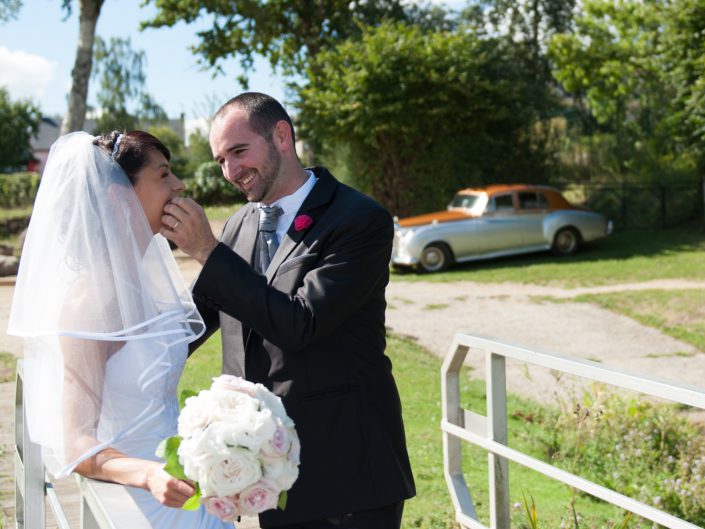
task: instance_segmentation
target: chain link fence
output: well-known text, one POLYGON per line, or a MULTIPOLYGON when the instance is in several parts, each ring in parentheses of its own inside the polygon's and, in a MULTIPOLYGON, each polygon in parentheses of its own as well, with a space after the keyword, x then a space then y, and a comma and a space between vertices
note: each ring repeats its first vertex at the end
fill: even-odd
POLYGON ((705 214, 703 193, 705 185, 705 180, 700 182, 657 184, 636 184, 632 183, 608 184, 565 182, 559 185, 563 191, 567 199, 574 203, 583 204, 608 217, 617 228, 668 228, 678 226, 699 219, 703 220, 705 214))

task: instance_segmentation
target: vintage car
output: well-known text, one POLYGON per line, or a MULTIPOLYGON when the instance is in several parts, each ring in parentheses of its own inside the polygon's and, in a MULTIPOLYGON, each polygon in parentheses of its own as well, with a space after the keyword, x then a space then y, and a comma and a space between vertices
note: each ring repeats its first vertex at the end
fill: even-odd
POLYGON ((444 271, 450 264, 551 249, 556 255, 569 255, 575 253, 581 244, 607 236, 612 232, 612 223, 603 216, 584 207, 569 203, 558 190, 550 187, 531 185, 494 185, 483 188, 459 190, 447 208, 448 210, 395 220, 395 235, 391 264, 395 267, 417 267, 426 272, 444 271))

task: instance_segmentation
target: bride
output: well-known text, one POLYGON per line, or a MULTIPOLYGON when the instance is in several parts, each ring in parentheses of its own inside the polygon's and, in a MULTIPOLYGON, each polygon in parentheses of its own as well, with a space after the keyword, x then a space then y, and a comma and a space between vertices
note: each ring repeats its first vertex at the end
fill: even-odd
POLYGON ((179 410, 175 389, 187 356, 188 344, 203 334, 204 324, 181 277, 166 240, 159 233, 163 206, 185 188, 169 167, 170 151, 156 138, 146 132, 134 131, 122 134, 116 132, 96 138, 81 132, 64 135, 52 147, 34 206, 17 280, 7 333, 24 337, 25 397, 30 438, 41 446, 46 469, 58 479, 74 472, 88 477, 124 484, 155 529, 225 529, 233 527, 204 512, 177 509, 195 492, 191 484, 168 475, 154 452, 161 439, 175 435, 179 410))

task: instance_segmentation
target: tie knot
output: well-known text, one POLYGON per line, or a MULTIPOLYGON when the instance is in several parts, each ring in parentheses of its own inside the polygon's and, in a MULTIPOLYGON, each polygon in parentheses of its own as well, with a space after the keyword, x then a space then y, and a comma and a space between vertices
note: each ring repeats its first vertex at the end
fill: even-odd
POLYGON ((270 207, 266 206, 259 206, 260 214, 259 227, 260 231, 271 232, 275 232, 278 218, 283 214, 283 209, 278 206, 274 206, 270 207))

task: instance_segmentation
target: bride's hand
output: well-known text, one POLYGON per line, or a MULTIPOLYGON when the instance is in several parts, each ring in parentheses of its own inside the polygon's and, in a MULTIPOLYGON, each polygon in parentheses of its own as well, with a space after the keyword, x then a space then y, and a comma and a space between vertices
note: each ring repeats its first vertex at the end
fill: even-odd
POLYGON ((193 486, 186 482, 178 479, 165 472, 159 464, 149 465, 146 476, 146 487, 159 502, 167 506, 179 508, 184 504, 184 502, 194 494, 195 490, 193 486))

